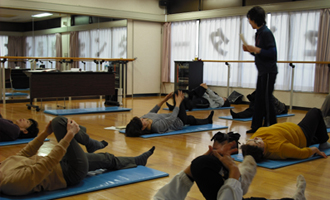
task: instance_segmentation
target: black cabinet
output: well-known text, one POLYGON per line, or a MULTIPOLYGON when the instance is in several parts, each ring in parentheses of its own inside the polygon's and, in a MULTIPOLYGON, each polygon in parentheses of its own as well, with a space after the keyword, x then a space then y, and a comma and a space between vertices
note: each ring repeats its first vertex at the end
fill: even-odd
POLYGON ((31 69, 13 69, 11 70, 11 74, 12 84, 14 89, 25 89, 29 88, 29 77, 23 72, 31 69))
POLYGON ((174 89, 176 90, 180 90, 184 91, 193 89, 197 87, 202 83, 203 83, 203 62, 201 61, 175 61, 175 79, 174 81, 175 85, 174 89))

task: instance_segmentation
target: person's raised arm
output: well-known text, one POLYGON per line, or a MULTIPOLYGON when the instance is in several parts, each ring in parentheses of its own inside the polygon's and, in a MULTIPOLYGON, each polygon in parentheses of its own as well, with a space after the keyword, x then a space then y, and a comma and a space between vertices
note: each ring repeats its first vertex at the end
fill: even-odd
MULTIPOLYGON (((173 177, 171 181, 165 185, 160 189, 158 191, 153 198, 155 200, 167 200, 171 199, 179 200, 183 200, 186 198, 187 194, 192 186, 194 181, 190 170, 191 165, 190 165, 183 171, 182 171, 173 177)), ((210 145, 209 148, 207 152, 202 155, 210 155, 212 152, 212 148, 210 145)))
POLYGON ((178 90, 178 94, 175 94, 175 98, 176 104, 175 106, 179 108, 182 101, 183 101, 184 97, 184 95, 182 91, 178 90))
POLYGON ((163 98, 163 99, 156 105, 160 107, 166 102, 173 96, 173 92, 170 93, 163 98))
POLYGON ((218 158, 222 163, 229 171, 229 176, 225 183, 220 189, 218 192, 217 200, 225 200, 229 199, 238 200, 242 199, 243 195, 243 191, 239 179, 241 175, 238 167, 231 157, 230 154, 238 150, 237 149, 231 149, 234 144, 235 146, 235 142, 231 142, 224 145, 223 146, 219 151, 219 149, 215 150, 212 152, 214 156, 218 158))
POLYGON ((163 104, 169 100, 173 95, 173 92, 169 93, 169 94, 164 97, 166 98, 164 98, 149 111, 149 113, 157 113, 163 104))
POLYGON ((49 121, 49 122, 43 131, 38 134, 37 137, 36 137, 23 148, 17 155, 21 155, 27 157, 28 157, 32 156, 36 154, 38 150, 44 142, 44 141, 48 136, 49 135, 53 132, 51 126, 51 121, 49 121))

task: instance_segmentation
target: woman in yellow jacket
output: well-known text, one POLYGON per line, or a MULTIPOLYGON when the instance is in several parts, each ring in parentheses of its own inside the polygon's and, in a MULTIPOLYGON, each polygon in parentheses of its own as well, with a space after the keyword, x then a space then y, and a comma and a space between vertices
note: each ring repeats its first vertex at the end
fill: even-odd
POLYGON ((330 143, 327 142, 329 138, 321 111, 316 108, 311 108, 300 123, 296 124, 289 122, 275 124, 269 127, 263 127, 258 129, 244 145, 241 146, 243 155, 251 155, 258 162, 265 158, 270 159, 285 159, 289 158, 294 159, 305 159, 310 157, 315 154, 317 154, 325 158, 328 157, 321 151, 330 148, 330 143), (309 147, 314 144, 319 144, 319 148, 315 147, 309 147))

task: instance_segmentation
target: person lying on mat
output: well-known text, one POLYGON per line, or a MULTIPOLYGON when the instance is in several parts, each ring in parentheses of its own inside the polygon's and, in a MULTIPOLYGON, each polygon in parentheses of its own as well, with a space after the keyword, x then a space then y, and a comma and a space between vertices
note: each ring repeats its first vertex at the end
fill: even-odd
MULTIPOLYGON (((204 154, 194 159, 188 167, 173 177, 172 180, 157 191, 153 198, 155 200, 165 200, 169 199, 182 200, 186 198, 187 194, 195 181, 205 199, 224 200, 242 200, 244 195, 246 194, 254 176, 256 173, 257 166, 252 156, 246 156, 241 164, 238 167, 230 156, 233 153, 237 150, 235 142, 231 142, 225 141, 216 149, 209 146, 209 150, 204 154)), ((292 199, 304 199, 304 192, 306 185, 304 177, 299 175, 297 179, 297 189, 292 199)), ((246 198, 249 199, 267 200, 264 198, 246 198)))
POLYGON ((324 120, 325 123, 327 128, 330 128, 330 95, 327 95, 321 107, 321 110, 324 120))
POLYGON ((265 158, 270 159, 285 159, 289 158, 294 159, 305 159, 310 157, 315 154, 319 155, 325 158, 328 156, 321 150, 330 149, 330 143, 328 141, 329 137, 326 128, 320 109, 312 108, 298 124, 295 124, 290 122, 278 123, 268 127, 262 127, 257 130, 245 144, 241 146, 243 156, 249 155, 253 156, 257 163, 265 158), (319 148, 315 147, 309 147, 314 144, 319 144, 319 148))
POLYGON ((32 138, 36 137, 39 131, 38 126, 38 122, 33 119, 24 119, 26 118, 19 119, 14 122, 10 120, 6 119, 4 119, 0 112, 0 142, 7 141, 15 141, 16 139, 25 138, 32 138))
MULTIPOLYGON (((188 94, 188 98, 184 98, 182 102, 185 106, 186 109, 191 111, 194 108, 212 108, 225 107, 229 107, 230 103, 228 99, 224 97, 221 97, 216 93, 210 89, 208 87, 206 83, 201 83, 200 86, 194 89, 187 92, 188 94)), ((173 101, 174 105, 170 105, 170 104, 166 102, 166 104, 169 108, 169 110, 173 110, 176 104, 175 98, 173 98, 173 101)))
POLYGON ((208 117, 204 119, 197 119, 191 115, 187 115, 185 107, 182 103, 183 99, 184 99, 184 95, 182 91, 178 91, 178 94, 175 94, 176 105, 172 113, 160 114, 157 113, 163 104, 167 101, 173 96, 173 92, 169 94, 160 102, 148 113, 139 118, 140 117, 135 117, 127 124, 125 132, 126 136, 131 137, 139 137, 140 135, 152 133, 163 133, 177 130, 181 130, 185 125, 195 125, 212 124, 213 122, 212 118, 214 113, 212 110, 208 117))
MULTIPOLYGON (((255 94, 255 90, 254 92, 248 95, 247 96, 248 100, 250 101, 249 106, 248 108, 241 112, 235 113, 231 108, 230 111, 231 115, 233 119, 244 118, 251 118, 253 115, 254 110, 255 94)), ((289 113, 288 112, 288 108, 284 103, 280 102, 277 98, 272 95, 274 103, 274 107, 276 115, 285 114, 289 113)))
MULTIPOLYGON (((36 192, 57 190, 78 184, 85 178, 88 171, 92 171, 100 169, 116 170, 135 167, 138 165, 146 165, 148 158, 153 154, 155 147, 136 157, 117 157, 109 153, 85 153, 79 144, 85 144, 89 142, 89 137, 86 133, 86 128, 80 126, 73 120, 62 117, 57 117, 48 123, 46 127, 34 140, 29 143, 17 154, 8 158, 1 162, 0 167, 0 192, 7 195, 25 195, 36 192), (37 152, 46 137, 53 133, 53 131, 58 142, 47 156, 38 156, 37 152)), ((95 146, 94 151, 103 147, 95 146)))

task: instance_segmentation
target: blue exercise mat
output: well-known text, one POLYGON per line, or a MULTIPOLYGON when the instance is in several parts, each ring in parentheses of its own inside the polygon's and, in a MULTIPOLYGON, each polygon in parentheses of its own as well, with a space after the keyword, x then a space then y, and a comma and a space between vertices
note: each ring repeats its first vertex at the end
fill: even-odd
MULTIPOLYGON (((296 164, 313 160, 320 158, 322 158, 322 157, 318 155, 305 159, 300 159, 298 160, 294 159, 278 160, 266 160, 262 162, 257 163, 257 166, 263 167, 271 169, 274 169, 283 167, 296 164)), ((242 162, 243 160, 243 156, 240 152, 240 154, 235 154, 230 156, 236 161, 242 162)), ((330 149, 325 149, 327 150, 323 151, 325 154, 329 156, 330 154, 330 149)), ((318 147, 318 145, 312 145, 309 147, 318 147)))
MULTIPOLYGON (((235 107, 221 107, 213 108, 207 107, 209 108, 194 108, 190 111, 200 111, 215 110, 219 110, 228 109, 232 109, 235 107)), ((163 108, 163 110, 169 110, 169 108, 163 108)), ((189 110, 185 110, 188 111, 189 113, 189 110)))
POLYGON ((330 128, 327 128, 327 132, 329 133, 330 132, 330 128))
POLYGON ((7 96, 29 96, 27 95, 29 94, 20 92, 8 93, 6 91, 5 96, 9 97, 7 96))
MULTIPOLYGON (((17 144, 24 144, 28 143, 34 139, 35 138, 26 138, 22 139, 18 139, 14 141, 4 141, 0 142, 0 146, 16 145, 17 144)), ((49 141, 48 137, 47 139, 46 137, 45 141, 49 141)))
POLYGON ((130 111, 131 109, 132 108, 114 107, 99 107, 97 108, 90 108, 72 109, 63 109, 49 110, 45 110, 44 113, 60 116, 63 115, 67 115, 82 114, 99 113, 113 112, 130 111))
POLYGON ((134 183, 168 176, 168 173, 163 172, 143 166, 139 166, 135 168, 125 169, 115 171, 107 172, 93 176, 88 176, 78 185, 59 190, 51 191, 47 191, 19 197, 0 194, 1 200, 18 199, 31 200, 52 199, 56 199, 89 192, 125 185, 134 183))
POLYGON ((31 89, 29 88, 19 89, 13 88, 13 90, 18 91, 29 91, 31 89))
MULTIPOLYGON (((248 118, 237 118, 233 119, 231 115, 227 116, 221 116, 218 118, 223 119, 238 121, 252 121, 252 117, 248 118)), ((296 114, 281 114, 276 116, 277 118, 286 117, 294 116, 296 114)))
MULTIPOLYGON (((142 135, 139 137, 146 138, 157 137, 164 136, 182 134, 196 132, 207 131, 211 130, 224 129, 228 128, 228 126, 223 126, 215 124, 207 124, 203 125, 198 125, 190 126, 186 126, 181 130, 169 132, 163 133, 148 134, 142 135)), ((125 133, 125 130, 121 130, 118 132, 122 133, 125 133)))

